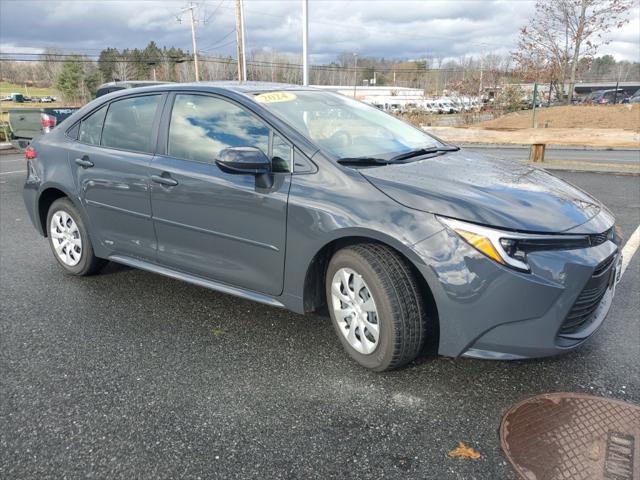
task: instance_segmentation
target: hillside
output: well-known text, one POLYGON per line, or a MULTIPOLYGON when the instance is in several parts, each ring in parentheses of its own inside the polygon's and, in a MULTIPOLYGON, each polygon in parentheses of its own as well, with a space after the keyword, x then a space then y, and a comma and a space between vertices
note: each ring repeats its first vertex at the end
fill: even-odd
POLYGON ((40 97, 49 96, 59 96, 58 92, 54 89, 50 87, 35 87, 20 85, 2 81, 0 84, 0 97, 4 97, 12 93, 21 93, 24 95, 40 97))
MULTIPOLYGON (((628 129, 640 132, 640 104, 625 104, 623 105, 599 106, 559 106, 547 108, 540 108, 536 110, 536 123, 538 127, 555 128, 605 128, 628 129)), ((495 119, 479 123, 473 127, 496 129, 518 129, 531 127, 531 110, 511 113, 495 119)))

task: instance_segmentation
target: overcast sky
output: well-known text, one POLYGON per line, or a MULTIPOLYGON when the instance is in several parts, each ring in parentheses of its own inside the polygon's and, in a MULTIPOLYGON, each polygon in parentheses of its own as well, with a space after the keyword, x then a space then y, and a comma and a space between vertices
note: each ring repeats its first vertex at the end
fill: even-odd
MULTIPOLYGON (((326 63, 342 52, 356 52, 360 55, 403 59, 474 56, 482 52, 505 54, 514 49, 519 27, 526 24, 533 11, 534 2, 526 0, 409 1, 379 0, 356 1, 340 0, 329 1, 309 0, 311 63, 326 63)), ((188 17, 180 12, 187 2, 168 0, 0 0, 0 48, 3 52, 18 51, 39 51, 48 46, 61 48, 66 51, 95 54, 105 47, 142 48, 152 39, 160 46, 176 46, 191 51, 191 41, 188 17), (177 22, 177 16, 182 16, 182 23, 177 22)), ((290 53, 299 53, 301 49, 301 0, 245 0, 245 17, 247 33, 247 50, 270 49, 290 53)), ((235 0, 211 0, 198 2, 196 16, 202 21, 197 25, 198 49, 213 54, 235 55, 234 12, 235 0)), ((609 53, 620 59, 640 61, 640 0, 636 0, 629 24, 609 35, 611 43, 601 49, 600 54, 609 53)))

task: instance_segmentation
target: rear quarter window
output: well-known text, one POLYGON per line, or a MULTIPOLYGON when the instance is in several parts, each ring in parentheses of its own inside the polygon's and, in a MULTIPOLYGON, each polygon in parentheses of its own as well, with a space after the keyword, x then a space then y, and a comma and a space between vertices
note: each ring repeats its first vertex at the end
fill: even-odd
POLYGON ((153 122, 161 95, 149 95, 118 100, 111 103, 105 117, 101 145, 107 147, 138 152, 152 153, 152 146, 153 122))
POLYGON ((105 116, 107 110, 107 106, 104 106, 99 109, 81 121, 78 136, 78 141, 89 144, 96 145, 100 145, 100 139, 105 116))

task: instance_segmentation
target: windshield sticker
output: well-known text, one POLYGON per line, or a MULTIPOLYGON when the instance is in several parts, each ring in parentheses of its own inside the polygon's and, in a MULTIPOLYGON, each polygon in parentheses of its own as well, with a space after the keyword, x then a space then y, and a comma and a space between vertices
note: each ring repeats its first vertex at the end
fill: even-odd
POLYGON ((279 91, 281 92, 270 92, 257 95, 254 97, 257 102, 262 103, 269 103, 286 102, 291 101, 296 99, 296 95, 290 92, 279 91))

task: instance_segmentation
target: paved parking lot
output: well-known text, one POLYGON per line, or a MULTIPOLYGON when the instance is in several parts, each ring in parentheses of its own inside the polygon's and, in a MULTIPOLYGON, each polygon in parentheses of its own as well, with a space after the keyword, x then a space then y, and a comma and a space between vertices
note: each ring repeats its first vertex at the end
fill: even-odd
MULTIPOLYGON (((149 273, 112 265, 103 274, 88 278, 66 277, 55 263, 45 239, 38 237, 29 221, 21 199, 22 174, 2 174, 0 186, 0 478, 352 478, 510 479, 515 477, 500 450, 497 430, 502 414, 515 402, 540 392, 577 391, 640 402, 639 254, 632 260, 622 280, 608 320, 598 335, 577 351, 559 358, 507 363, 463 359, 427 358, 400 371, 377 374, 362 370, 343 353, 328 318, 316 315, 301 316, 217 293, 149 273), (461 440, 483 454, 479 460, 449 459, 446 454, 461 440)), ((640 193, 638 177, 564 172, 563 177, 599 197, 614 211, 627 236, 640 224, 640 193)))

